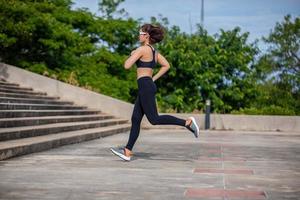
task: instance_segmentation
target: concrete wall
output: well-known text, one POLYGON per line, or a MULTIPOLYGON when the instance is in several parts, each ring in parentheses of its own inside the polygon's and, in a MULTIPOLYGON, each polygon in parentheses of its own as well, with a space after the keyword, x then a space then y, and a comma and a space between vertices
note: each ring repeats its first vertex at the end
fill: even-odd
POLYGON ((68 84, 43 76, 9 65, 0 62, 0 77, 8 81, 8 82, 17 83, 24 87, 30 87, 37 91, 41 91, 46 92, 50 96, 57 96, 64 100, 72 101, 79 105, 86 106, 92 109, 100 110, 106 113, 112 114, 118 117, 129 119, 131 116, 133 108, 132 104, 119 100, 101 94, 68 84))
MULTIPOLYGON (((52 79, 12 66, 0 62, 0 78, 6 79, 8 82, 18 83, 22 86, 35 88, 33 90, 46 92, 51 96, 58 96, 63 100, 72 101, 79 105, 87 106, 92 109, 96 109, 114 115, 118 117, 130 119, 133 108, 132 104, 122 101, 78 87, 74 86, 52 79)), ((237 130, 260 131, 283 131, 300 132, 300 116, 272 116, 250 115, 235 115, 211 114, 211 129, 222 130, 237 130)), ((180 118, 185 119, 190 116, 194 116, 199 123, 201 130, 204 126, 204 114, 170 114, 180 118)), ((144 128, 170 128, 168 129, 183 128, 176 126, 168 125, 160 126, 162 125, 155 126, 151 125, 145 117, 142 122, 144 128)))
POLYGON ((229 115, 231 114, 226 115, 214 114, 212 117, 212 128, 216 129, 235 130, 248 130, 253 131, 257 130, 268 131, 285 131, 300 132, 300 116, 274 116, 252 115, 229 115))
MULTIPOLYGON (((296 132, 300 132, 300 116, 282 116, 248 115, 243 115, 221 114, 211 114, 210 118, 210 122, 211 122, 210 126, 212 130, 232 130, 255 131, 283 131, 296 132)), ((200 129, 204 129, 205 123, 205 114, 171 114, 172 115, 184 119, 188 118, 190 116, 194 116, 199 123, 200 129)), ((167 126, 163 125, 155 126, 151 125, 144 117, 143 122, 145 128, 164 128, 177 129, 182 127, 169 125, 167 126)))

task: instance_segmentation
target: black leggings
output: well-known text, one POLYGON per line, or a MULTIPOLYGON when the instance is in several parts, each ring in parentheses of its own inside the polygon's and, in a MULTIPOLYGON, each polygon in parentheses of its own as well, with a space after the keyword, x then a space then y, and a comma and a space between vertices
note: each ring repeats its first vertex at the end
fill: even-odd
POLYGON ((138 86, 138 95, 134 107, 132 117, 131 116, 132 125, 130 133, 129 140, 126 146, 127 149, 132 150, 133 147, 139 135, 140 130, 140 126, 144 113, 149 121, 152 125, 176 125, 185 126, 185 120, 177 118, 173 116, 167 115, 158 115, 156 105, 155 94, 157 90, 156 86, 151 77, 145 76, 147 77, 142 77, 137 80, 138 86))

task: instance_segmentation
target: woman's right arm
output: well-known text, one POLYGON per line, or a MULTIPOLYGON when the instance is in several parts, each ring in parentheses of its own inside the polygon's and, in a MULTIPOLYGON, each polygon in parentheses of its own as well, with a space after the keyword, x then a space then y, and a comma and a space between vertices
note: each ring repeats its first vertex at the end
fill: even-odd
POLYGON ((170 66, 168 62, 164 56, 162 56, 159 52, 157 56, 157 61, 161 66, 161 67, 157 74, 154 75, 152 79, 154 80, 152 81, 156 81, 158 79, 170 69, 170 66))
POLYGON ((143 54, 142 49, 140 46, 139 48, 131 52, 131 54, 129 58, 128 57, 124 64, 124 68, 126 69, 130 69, 134 64, 142 55, 143 54))

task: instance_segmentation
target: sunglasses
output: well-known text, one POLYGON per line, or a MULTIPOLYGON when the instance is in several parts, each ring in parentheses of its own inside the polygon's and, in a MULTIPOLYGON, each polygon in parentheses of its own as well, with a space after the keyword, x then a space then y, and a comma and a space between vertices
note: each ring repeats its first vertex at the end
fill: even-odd
POLYGON ((147 33, 145 32, 139 32, 139 35, 147 35, 147 33))

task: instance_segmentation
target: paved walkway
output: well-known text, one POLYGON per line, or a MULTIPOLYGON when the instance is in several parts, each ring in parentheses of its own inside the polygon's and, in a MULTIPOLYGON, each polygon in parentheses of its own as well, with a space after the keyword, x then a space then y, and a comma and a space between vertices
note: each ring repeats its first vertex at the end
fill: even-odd
POLYGON ((85 200, 114 199, 118 200, 153 199, 158 200, 197 199, 265 199, 271 200, 300 199, 300 134, 291 133, 269 132, 260 133, 254 132, 213 131, 202 133, 199 139, 195 139, 186 130, 159 130, 143 130, 135 148, 135 159, 131 162, 123 162, 109 152, 109 147, 123 145, 127 140, 128 134, 121 134, 78 144, 70 145, 59 148, 7 160, 0 162, 0 199, 61 200, 85 200))

